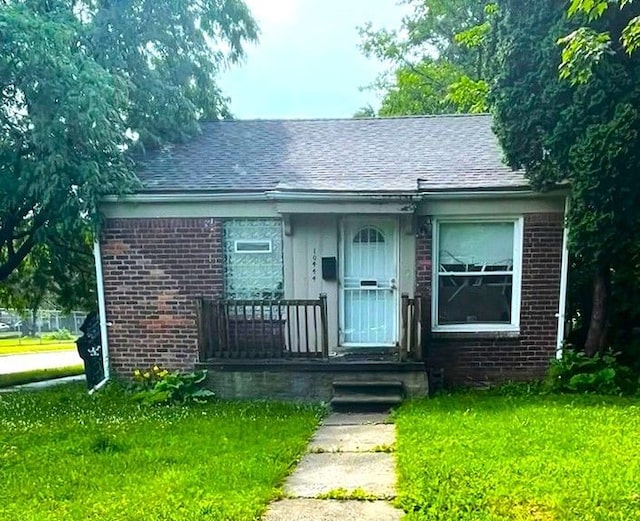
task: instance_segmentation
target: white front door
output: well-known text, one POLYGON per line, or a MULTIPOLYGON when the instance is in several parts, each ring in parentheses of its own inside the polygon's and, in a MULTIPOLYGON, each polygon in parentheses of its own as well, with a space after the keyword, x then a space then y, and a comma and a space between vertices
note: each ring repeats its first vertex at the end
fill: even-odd
POLYGON ((373 217, 345 218, 342 226, 341 269, 341 310, 340 339, 341 345, 350 347, 367 346, 394 346, 397 341, 397 295, 398 223, 396 219, 373 217))

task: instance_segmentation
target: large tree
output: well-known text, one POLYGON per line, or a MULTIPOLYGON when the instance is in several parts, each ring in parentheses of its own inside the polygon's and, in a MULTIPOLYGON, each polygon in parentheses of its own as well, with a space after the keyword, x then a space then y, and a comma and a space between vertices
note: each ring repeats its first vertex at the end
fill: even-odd
POLYGON ((630 54, 640 48, 640 17, 632 4, 634 0, 570 0, 568 10, 568 16, 572 17, 581 16, 584 24, 574 30, 559 40, 563 47, 562 62, 560 66, 561 77, 568 79, 573 83, 586 83, 591 77, 593 68, 607 55, 623 49, 630 54), (604 26, 597 27, 594 23, 612 10, 618 10, 617 21, 622 27, 611 28, 604 26))
MULTIPOLYGON (((38 280, 60 294, 81 276, 68 276, 69 285, 58 283, 65 271, 59 266, 47 266, 46 260, 59 262, 60 245, 87 252, 87 226, 97 221, 97 202, 106 193, 123 193, 137 185, 127 153, 138 146, 148 147, 182 139, 197 132, 199 119, 229 117, 227 102, 216 84, 217 71, 242 57, 244 41, 255 40, 258 29, 242 0, 157 0, 150 2, 143 0, 6 0, 0 7, 0 282, 5 296, 11 289, 9 278, 26 262, 23 273, 41 270, 38 280), (57 279, 43 277, 57 272, 57 279)), ((67 255, 65 270, 74 257, 67 255)))
MULTIPOLYGON (((560 78, 559 71, 563 53, 557 41, 586 21, 579 18, 567 19, 565 3, 554 0, 523 3, 517 0, 502 0, 494 34, 497 44, 495 81, 492 97, 497 132, 510 165, 524 169, 535 187, 544 190, 567 181, 571 188, 571 205, 568 217, 569 234, 576 280, 591 280, 592 299, 589 305, 578 310, 576 317, 584 322, 586 334, 584 349, 591 356, 607 346, 607 325, 612 333, 621 334, 638 318, 622 312, 631 302, 637 303, 640 257, 640 186, 637 175, 640 153, 640 58, 618 47, 603 56, 590 81, 573 84, 560 78)), ((594 22, 594 30, 609 32, 615 40, 620 38, 628 13, 612 10, 594 22)))
POLYGON ((488 64, 492 53, 487 35, 490 29, 490 20, 496 7, 492 1, 464 0, 403 0, 411 11, 403 20, 400 30, 374 29, 370 23, 360 30, 362 39, 361 50, 368 56, 372 56, 389 64, 391 72, 383 76, 372 86, 383 94, 379 115, 383 116, 396 115, 449 113, 454 112, 486 112, 488 64))

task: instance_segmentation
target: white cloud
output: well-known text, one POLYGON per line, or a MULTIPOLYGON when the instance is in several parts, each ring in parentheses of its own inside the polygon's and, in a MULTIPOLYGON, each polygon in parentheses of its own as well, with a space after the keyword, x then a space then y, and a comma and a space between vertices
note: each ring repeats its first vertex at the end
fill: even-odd
POLYGON ((244 0, 257 20, 259 26, 264 33, 276 27, 282 27, 292 24, 297 18, 300 5, 300 0, 244 0))

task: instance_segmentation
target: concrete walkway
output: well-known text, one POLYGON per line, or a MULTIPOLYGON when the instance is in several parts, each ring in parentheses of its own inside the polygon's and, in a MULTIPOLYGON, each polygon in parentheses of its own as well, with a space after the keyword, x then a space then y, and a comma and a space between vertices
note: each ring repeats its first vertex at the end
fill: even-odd
POLYGON ((77 365, 83 363, 77 352, 74 348, 73 350, 55 351, 36 353, 9 355, 0 356, 0 374, 7 374, 42 369, 46 369, 77 365))
POLYGON ((405 514, 391 505, 388 501, 395 497, 395 464, 392 452, 395 441, 395 425, 385 423, 387 419, 387 414, 344 414, 334 413, 325 420, 311 441, 309 451, 286 481, 284 488, 285 499, 272 503, 262 521, 397 521, 405 514), (362 499, 349 499, 356 496, 362 499))

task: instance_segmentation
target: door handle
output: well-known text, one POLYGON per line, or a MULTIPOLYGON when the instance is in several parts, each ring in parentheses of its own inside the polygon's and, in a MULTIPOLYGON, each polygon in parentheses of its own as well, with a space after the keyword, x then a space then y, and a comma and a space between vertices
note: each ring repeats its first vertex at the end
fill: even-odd
POLYGON ((392 290, 398 289, 397 288, 396 280, 395 278, 391 278, 389 282, 390 288, 392 290))

